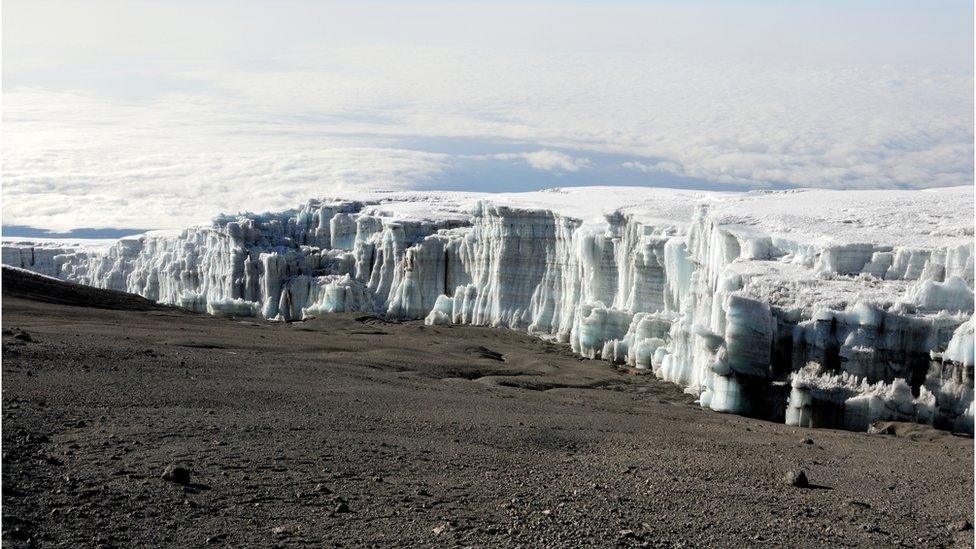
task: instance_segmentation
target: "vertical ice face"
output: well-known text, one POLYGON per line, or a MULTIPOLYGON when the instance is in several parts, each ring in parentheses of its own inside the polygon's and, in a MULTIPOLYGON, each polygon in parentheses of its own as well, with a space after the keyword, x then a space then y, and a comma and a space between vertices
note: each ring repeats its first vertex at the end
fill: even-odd
POLYGON ((963 367, 973 367, 974 363, 974 321, 976 317, 971 316, 966 322, 962 324, 955 330, 943 356, 944 360, 963 367))
POLYGON ((52 246, 37 246, 30 242, 5 244, 2 249, 2 264, 27 269, 47 276, 56 277, 59 271, 56 257, 75 250, 70 247, 52 246))
POLYGON ((125 239, 102 251, 5 244, 3 262, 90 285, 127 291, 204 312, 292 321, 332 312, 364 311, 439 325, 461 323, 521 329, 567 343, 581 355, 652 371, 658 377, 684 386, 712 410, 777 418, 796 425, 863 429, 877 419, 915 420, 972 432, 973 407, 973 255, 971 195, 916 192, 882 194, 816 191, 702 196, 677 191, 602 189, 570 195, 541 193, 496 197, 433 193, 315 202, 284 212, 220 217, 207 225, 125 239), (926 224, 911 238, 911 221, 926 215, 943 220, 943 225, 926 224), (907 199, 917 211, 905 212, 898 201, 907 199))
POLYGON ((555 333, 565 340, 571 328, 581 285, 579 253, 585 253, 574 237, 578 222, 547 211, 516 210, 479 202, 474 208, 471 229, 465 233, 453 235, 455 240, 449 248, 456 261, 453 270, 455 280, 464 285, 459 321, 474 324, 507 327, 541 333, 555 333))

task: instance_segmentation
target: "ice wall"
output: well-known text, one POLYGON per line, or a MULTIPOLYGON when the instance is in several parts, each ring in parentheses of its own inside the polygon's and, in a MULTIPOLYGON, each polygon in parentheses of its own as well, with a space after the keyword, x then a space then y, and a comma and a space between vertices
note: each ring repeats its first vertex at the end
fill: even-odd
POLYGON ((2 264, 31 270, 49 276, 54 276, 58 273, 54 257, 71 250, 63 248, 46 248, 34 246, 29 243, 4 245, 2 249, 2 264))
POLYGON ((607 210, 597 216, 577 216, 567 207, 526 207, 485 196, 455 201, 449 214, 432 215, 388 201, 352 200, 314 201, 287 212, 225 216, 195 228, 123 239, 106 251, 65 251, 26 265, 23 250, 4 249, 4 260, 84 284, 136 293, 154 300, 214 314, 261 317, 289 321, 332 312, 361 311, 436 324, 474 324, 523 330, 570 344, 580 355, 645 369, 698 395, 701 404, 714 410, 780 419, 792 424, 863 429, 874 419, 909 419, 972 432, 973 414, 973 255, 971 207, 967 228, 945 227, 912 241, 847 228, 848 219, 825 218, 821 224, 783 214, 784 202, 802 208, 810 196, 774 193, 715 197, 685 195, 607 210), (769 217, 755 215, 768 204, 769 217))

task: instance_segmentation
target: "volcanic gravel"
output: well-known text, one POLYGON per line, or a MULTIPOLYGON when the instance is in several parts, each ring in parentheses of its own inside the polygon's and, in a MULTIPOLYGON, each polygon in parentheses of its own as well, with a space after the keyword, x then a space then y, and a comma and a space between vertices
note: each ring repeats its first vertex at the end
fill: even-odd
POLYGON ((293 324, 212 317, 156 306, 134 296, 75 287, 3 269, 2 452, 3 547, 378 546, 668 547, 865 546, 931 547, 973 544, 973 440, 917 426, 895 425, 890 435, 804 429, 702 410, 677 387, 603 362, 580 360, 565 347, 512 331, 475 327, 427 327, 418 322, 392 322, 368 315, 340 314, 293 324), (794 487, 788 472, 803 470, 809 485, 794 487))

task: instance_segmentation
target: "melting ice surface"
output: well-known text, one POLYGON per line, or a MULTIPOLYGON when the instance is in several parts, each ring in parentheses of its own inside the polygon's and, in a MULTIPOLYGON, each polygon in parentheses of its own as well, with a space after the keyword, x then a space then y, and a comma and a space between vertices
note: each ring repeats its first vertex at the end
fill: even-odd
POLYGON ((647 370, 696 394, 702 407, 775 419, 795 425, 863 430, 875 420, 915 420, 958 431, 973 431, 973 187, 920 191, 783 191, 730 194, 627 187, 580 187, 527 193, 489 194, 449 192, 349 193, 282 212, 220 216, 211 223, 176 231, 154 232, 106 243, 4 242, 3 262, 83 284, 131 292, 162 302, 216 314, 295 320, 338 311, 362 311, 437 324, 470 324, 506 327, 565 342, 581 355, 647 370))

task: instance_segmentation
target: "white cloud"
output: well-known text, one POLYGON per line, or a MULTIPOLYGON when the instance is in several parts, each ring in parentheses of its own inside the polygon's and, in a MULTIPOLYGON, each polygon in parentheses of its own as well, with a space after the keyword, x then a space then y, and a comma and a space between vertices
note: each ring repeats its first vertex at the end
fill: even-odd
POLYGON ((253 121, 241 123, 237 113, 214 110, 215 105, 192 104, 176 99, 141 104, 106 101, 83 95, 35 91, 5 94, 3 168, 3 223, 63 230, 82 227, 174 228, 205 221, 222 212, 259 211, 297 206, 307 200, 351 189, 376 188, 403 189, 439 174, 448 166, 449 155, 360 143, 353 139, 295 137, 277 127, 270 130, 253 121))
POLYGON ((575 172, 593 165, 587 158, 577 158, 557 151, 549 150, 538 150, 540 151, 525 153, 501 153, 493 155, 492 158, 500 160, 522 160, 532 167, 539 170, 559 172, 575 172))
POLYGON ((611 164, 666 181, 670 176, 741 185, 785 184, 836 188, 915 187, 973 184, 973 88, 971 30, 953 27, 956 16, 903 12, 870 1, 854 7, 768 6, 749 8, 654 6, 477 7, 328 5, 326 18, 311 17, 295 7, 280 7, 274 23, 250 7, 231 14, 213 34, 197 28, 205 18, 180 26, 179 37, 154 36, 153 24, 192 16, 158 5, 121 10, 118 34, 102 32, 90 5, 64 4, 32 24, 21 13, 24 3, 5 13, 3 117, 3 222, 62 229, 82 226, 160 228, 207 220, 217 212, 284 207, 346 188, 430 186, 474 157, 523 163, 545 175, 599 183, 602 155, 617 155, 611 164), (503 144, 483 150, 458 149, 456 141, 503 144), (886 10, 886 26, 869 25, 877 9, 886 10), (940 40, 913 30, 940 28, 940 40))
POLYGON ((680 164, 669 161, 650 162, 632 161, 622 162, 621 166, 628 169, 648 173, 669 173, 682 176, 686 175, 680 164))

